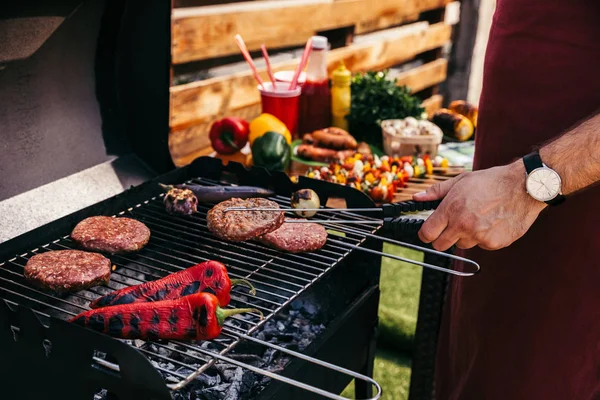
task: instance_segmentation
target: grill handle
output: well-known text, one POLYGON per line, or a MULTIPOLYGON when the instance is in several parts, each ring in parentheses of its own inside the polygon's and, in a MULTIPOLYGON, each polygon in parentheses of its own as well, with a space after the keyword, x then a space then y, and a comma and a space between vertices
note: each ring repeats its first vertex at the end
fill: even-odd
POLYGON ((402 215, 403 213, 423 211, 434 210, 438 207, 441 202, 441 200, 419 202, 410 200, 411 201, 407 201, 382 205, 383 217, 385 218, 396 217, 402 215))

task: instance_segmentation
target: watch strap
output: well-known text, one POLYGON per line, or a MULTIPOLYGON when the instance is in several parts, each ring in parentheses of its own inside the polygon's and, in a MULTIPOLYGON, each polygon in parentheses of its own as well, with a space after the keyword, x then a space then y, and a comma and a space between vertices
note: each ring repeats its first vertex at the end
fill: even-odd
MULTIPOLYGON (((537 150, 523 157, 523 161, 526 171, 528 175, 535 169, 540 168, 544 166, 539 152, 537 150)), ((556 206, 563 203, 566 198, 563 194, 559 194, 554 198, 550 200, 544 202, 551 206, 556 206)))
POLYGON ((543 167, 543 163, 541 159, 541 157, 538 151, 535 151, 523 157, 523 163, 524 163, 527 174, 529 174, 535 169, 543 167))
POLYGON ((556 197, 550 200, 545 202, 547 204, 551 206, 556 206, 562 204, 566 199, 566 197, 564 195, 558 194, 556 197))

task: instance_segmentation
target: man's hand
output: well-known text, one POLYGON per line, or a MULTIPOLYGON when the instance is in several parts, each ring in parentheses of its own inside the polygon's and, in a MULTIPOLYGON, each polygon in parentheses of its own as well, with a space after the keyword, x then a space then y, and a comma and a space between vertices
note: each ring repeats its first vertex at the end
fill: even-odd
POLYGON ((434 185, 424 192, 413 195, 415 201, 443 200, 437 209, 425 222, 419 232, 420 239, 426 243, 432 243, 435 249, 443 251, 455 244, 460 248, 466 249, 476 246, 490 250, 496 250, 510 245, 526 233, 546 204, 535 200, 526 193, 525 186, 526 173, 523 162, 520 160, 509 165, 463 174, 455 178, 434 185))

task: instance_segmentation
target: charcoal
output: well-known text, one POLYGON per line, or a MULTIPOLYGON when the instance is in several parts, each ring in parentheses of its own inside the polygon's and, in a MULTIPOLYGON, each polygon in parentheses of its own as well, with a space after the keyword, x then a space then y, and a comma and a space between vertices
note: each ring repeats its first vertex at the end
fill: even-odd
POLYGON ((232 354, 229 356, 233 359, 256 366, 262 365, 264 363, 263 358, 262 358, 255 354, 232 354))
MULTIPOLYGON (((172 399, 177 400, 231 400, 256 398, 272 379, 250 371, 238 366, 218 361, 180 391, 172 392, 172 399)), ((296 351, 302 352, 326 329, 319 316, 319 307, 308 299, 294 301, 286 314, 276 314, 263 325, 255 334, 256 338, 296 351)), ((186 369, 160 358, 149 357, 153 365, 186 376, 192 373, 203 365, 210 357, 185 345, 175 343, 169 344, 169 348, 151 343, 145 343, 144 348, 163 357, 167 357, 187 365, 186 369)), ((275 373, 282 373, 291 359, 287 354, 249 341, 241 341, 227 356, 238 361, 275 373)), ((229 338, 222 337, 215 341, 200 341, 194 344, 207 351, 218 352, 233 341, 229 338)), ((159 370, 167 383, 179 382, 178 378, 159 370)), ((227 324, 247 329, 247 324, 229 318, 227 324)), ((100 393, 95 396, 96 400, 110 400, 105 393, 100 393)), ((236 298, 244 298, 244 295, 236 294, 236 298)), ((130 342, 133 346, 140 343, 130 342)))
MULTIPOLYGON (((231 385, 231 384, 227 383, 208 388, 199 392, 200 396, 199 398, 209 400, 221 400, 226 399, 226 395, 231 385)), ((189 398, 192 399, 191 395, 189 398)))
POLYGON ((242 379, 244 375, 244 373, 241 367, 235 368, 234 374, 231 380, 231 384, 226 394, 226 398, 239 398, 243 391, 244 387, 242 379))
POLYGON ((263 357, 264 365, 269 366, 272 364, 273 364, 273 360, 277 351, 274 349, 273 349, 270 348, 265 351, 265 355, 263 357))

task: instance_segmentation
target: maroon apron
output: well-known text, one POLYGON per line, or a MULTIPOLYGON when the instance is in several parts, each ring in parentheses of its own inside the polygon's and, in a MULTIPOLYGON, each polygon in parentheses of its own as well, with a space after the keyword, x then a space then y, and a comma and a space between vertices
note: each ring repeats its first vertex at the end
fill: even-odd
MULTIPOLYGON (((600 186, 595 186, 568 198, 564 204, 544 211, 525 236, 506 249, 490 252, 476 248, 463 253, 481 263, 482 273, 472 278, 452 278, 441 328, 436 367, 436 400, 555 400, 600 400, 600 186)), ((482 169, 508 163, 530 152, 534 146, 555 138, 572 126, 600 109, 600 0, 498 0, 486 55, 475 155, 475 169, 482 169)), ((592 160, 581 159, 575 162, 586 163, 592 160)))

